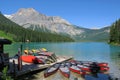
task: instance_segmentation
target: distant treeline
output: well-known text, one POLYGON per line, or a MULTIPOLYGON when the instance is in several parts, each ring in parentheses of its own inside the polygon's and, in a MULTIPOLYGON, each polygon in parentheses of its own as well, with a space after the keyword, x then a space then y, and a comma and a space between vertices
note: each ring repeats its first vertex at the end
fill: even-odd
POLYGON ((56 34, 48 32, 43 32, 35 31, 28 29, 26 29, 13 22, 5 17, 0 13, 0 30, 5 32, 6 36, 8 34, 12 34, 12 37, 15 42, 26 42, 24 41, 28 40, 32 42, 62 42, 75 41, 73 39, 68 36, 56 34))
POLYGON ((114 23, 111 25, 110 32, 110 43, 116 44, 120 44, 120 19, 118 20, 114 23))

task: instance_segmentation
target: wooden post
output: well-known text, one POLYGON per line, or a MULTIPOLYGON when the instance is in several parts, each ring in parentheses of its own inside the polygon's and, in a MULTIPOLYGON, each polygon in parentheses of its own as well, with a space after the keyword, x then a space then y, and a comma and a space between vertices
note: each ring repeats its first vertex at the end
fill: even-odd
POLYGON ((4 49, 3 51, 3 44, 0 44, 0 53, 3 53, 4 49))
POLYGON ((17 65, 19 72, 22 68, 21 67, 21 56, 20 49, 19 47, 18 54, 18 67, 17 65))
MULTIPOLYGON (((22 51, 23 45, 21 43, 21 57, 22 55, 22 51)), ((21 68, 22 71, 22 60, 20 56, 21 68)))
POLYGON ((16 74, 16 69, 15 64, 15 60, 13 60, 13 76, 15 80, 16 74))

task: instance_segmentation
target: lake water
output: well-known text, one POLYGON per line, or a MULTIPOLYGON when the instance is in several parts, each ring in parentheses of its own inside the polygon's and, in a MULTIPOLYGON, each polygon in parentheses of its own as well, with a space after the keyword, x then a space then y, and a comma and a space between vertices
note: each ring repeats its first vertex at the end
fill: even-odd
POLYGON ((18 47, 19 49, 21 44, 22 44, 23 48, 23 50, 27 48, 28 49, 36 49, 45 48, 49 51, 54 52, 57 54, 55 55, 71 56, 75 57, 74 58, 74 59, 84 61, 91 61, 104 62, 108 62, 110 67, 110 73, 112 73, 117 77, 119 77, 120 73, 120 46, 116 46, 110 45, 104 42, 68 42, 66 43, 15 43, 11 45, 6 45, 5 48, 5 52, 9 52, 10 54, 8 55, 12 56, 15 55, 18 51, 18 47))

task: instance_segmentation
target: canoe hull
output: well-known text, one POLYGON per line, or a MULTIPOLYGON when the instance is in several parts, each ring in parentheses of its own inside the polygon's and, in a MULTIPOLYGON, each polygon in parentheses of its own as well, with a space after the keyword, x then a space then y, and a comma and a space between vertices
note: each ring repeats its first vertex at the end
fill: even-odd
POLYGON ((30 63, 34 63, 32 62, 34 61, 36 57, 34 56, 28 55, 30 56, 26 55, 25 56, 21 56, 22 61, 30 63))
POLYGON ((58 63, 59 64, 55 64, 50 67, 49 68, 45 70, 44 75, 45 79, 46 78, 55 73, 56 73, 59 68, 60 64, 58 63), (54 70, 49 72, 50 68, 51 69, 54 68, 54 70))
POLYGON ((45 73, 44 76, 46 78, 52 75, 57 72, 58 69, 54 70, 54 71, 49 73, 45 73))
POLYGON ((71 71, 77 73, 77 74, 81 74, 82 73, 78 70, 76 70, 72 68, 70 68, 71 71))
POLYGON ((108 63, 107 63, 101 62, 103 63, 98 63, 98 66, 103 67, 107 67, 108 65, 108 63))
POLYGON ((44 62, 36 57, 31 55, 23 55, 20 57, 22 61, 29 63, 37 63, 35 64, 39 63, 44 64, 44 62))
POLYGON ((70 71, 68 66, 64 63, 63 64, 62 63, 59 69, 59 70, 63 76, 65 76, 67 78, 71 77, 70 76, 70 71))
POLYGON ((67 78, 71 77, 70 76, 70 72, 65 72, 60 69, 59 69, 62 75, 66 77, 67 78))

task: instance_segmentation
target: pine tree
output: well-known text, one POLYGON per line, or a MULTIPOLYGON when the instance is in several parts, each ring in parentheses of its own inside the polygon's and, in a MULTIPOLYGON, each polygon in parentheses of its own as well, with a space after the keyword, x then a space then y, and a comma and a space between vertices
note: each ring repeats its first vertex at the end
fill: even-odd
POLYGON ((120 44, 120 19, 118 20, 114 23, 111 25, 110 32, 110 43, 113 43, 120 44))

